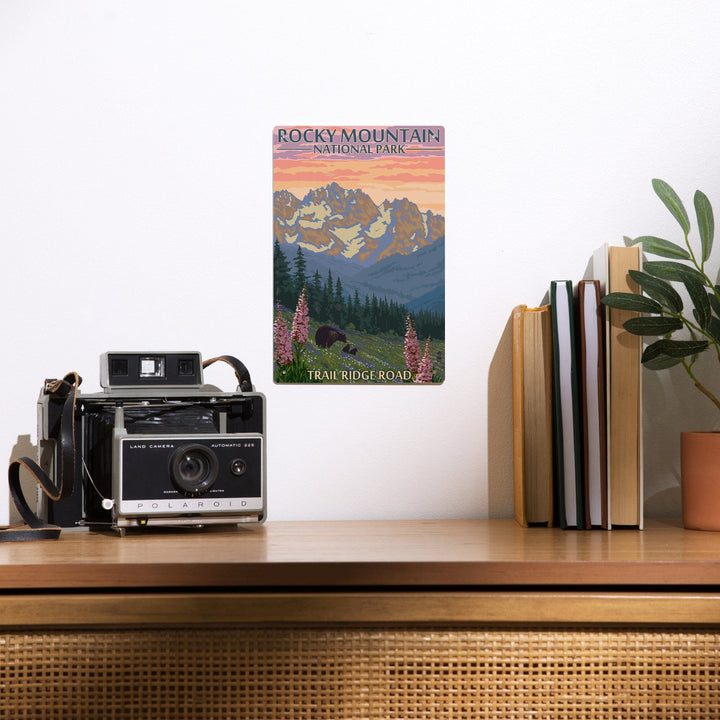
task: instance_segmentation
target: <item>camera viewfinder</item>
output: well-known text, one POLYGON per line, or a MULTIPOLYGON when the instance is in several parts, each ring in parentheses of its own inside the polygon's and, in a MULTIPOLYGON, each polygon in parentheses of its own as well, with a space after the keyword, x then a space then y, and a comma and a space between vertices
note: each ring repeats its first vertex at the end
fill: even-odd
POLYGON ((164 378, 166 373, 165 368, 165 357, 140 357, 140 364, 139 377, 144 378, 164 378))
POLYGON ((178 376, 195 376, 195 366, 194 362, 192 358, 181 358, 178 362, 178 376))
POLYGON ((110 372, 113 377, 124 377, 128 376, 129 372, 128 366, 128 362, 126 358, 112 358, 110 364, 110 372))

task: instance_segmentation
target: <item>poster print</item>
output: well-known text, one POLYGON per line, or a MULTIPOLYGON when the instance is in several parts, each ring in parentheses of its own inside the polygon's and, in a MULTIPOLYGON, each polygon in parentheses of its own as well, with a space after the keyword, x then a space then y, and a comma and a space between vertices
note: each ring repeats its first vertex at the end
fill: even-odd
POLYGON ((445 381, 445 307, 444 127, 438 126, 281 126, 273 130, 274 295, 273 318, 274 379, 276 383, 361 384, 437 384, 445 381))

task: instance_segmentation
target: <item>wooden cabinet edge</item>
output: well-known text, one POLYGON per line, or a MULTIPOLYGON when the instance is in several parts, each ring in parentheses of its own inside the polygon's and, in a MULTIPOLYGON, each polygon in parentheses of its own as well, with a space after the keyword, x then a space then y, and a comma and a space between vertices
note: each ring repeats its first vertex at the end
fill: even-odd
POLYGON ((452 625, 456 626, 507 624, 554 625, 720 625, 720 593, 692 592, 528 592, 518 591, 434 592, 368 592, 270 593, 132 593, 12 595, 0 596, 0 627, 140 627, 234 625, 321 625, 325 624, 452 625))

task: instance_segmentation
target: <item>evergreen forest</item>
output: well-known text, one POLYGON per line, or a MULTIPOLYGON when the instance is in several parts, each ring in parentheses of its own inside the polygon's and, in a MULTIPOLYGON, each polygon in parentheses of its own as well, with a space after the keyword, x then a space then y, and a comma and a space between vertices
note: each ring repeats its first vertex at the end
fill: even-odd
POLYGON ((353 329, 371 334, 392 333, 404 335, 407 316, 411 315, 418 336, 444 340, 444 315, 427 311, 410 312, 405 305, 374 294, 360 297, 358 292, 345 293, 340 276, 334 277, 330 269, 324 278, 317 269, 310 277, 303 253, 299 247, 291 265, 276 238, 274 246, 274 303, 288 309, 294 308, 300 295, 305 287, 309 314, 316 322, 334 325, 341 329, 353 329))

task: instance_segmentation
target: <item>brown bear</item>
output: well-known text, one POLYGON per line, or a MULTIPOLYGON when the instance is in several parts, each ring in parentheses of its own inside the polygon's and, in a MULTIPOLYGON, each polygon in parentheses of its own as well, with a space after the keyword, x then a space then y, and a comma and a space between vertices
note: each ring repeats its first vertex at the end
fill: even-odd
POLYGON ((328 325, 322 325, 317 329, 315 336, 315 343, 318 347, 327 348, 331 347, 336 341, 346 342, 346 336, 342 331, 335 327, 328 325))

